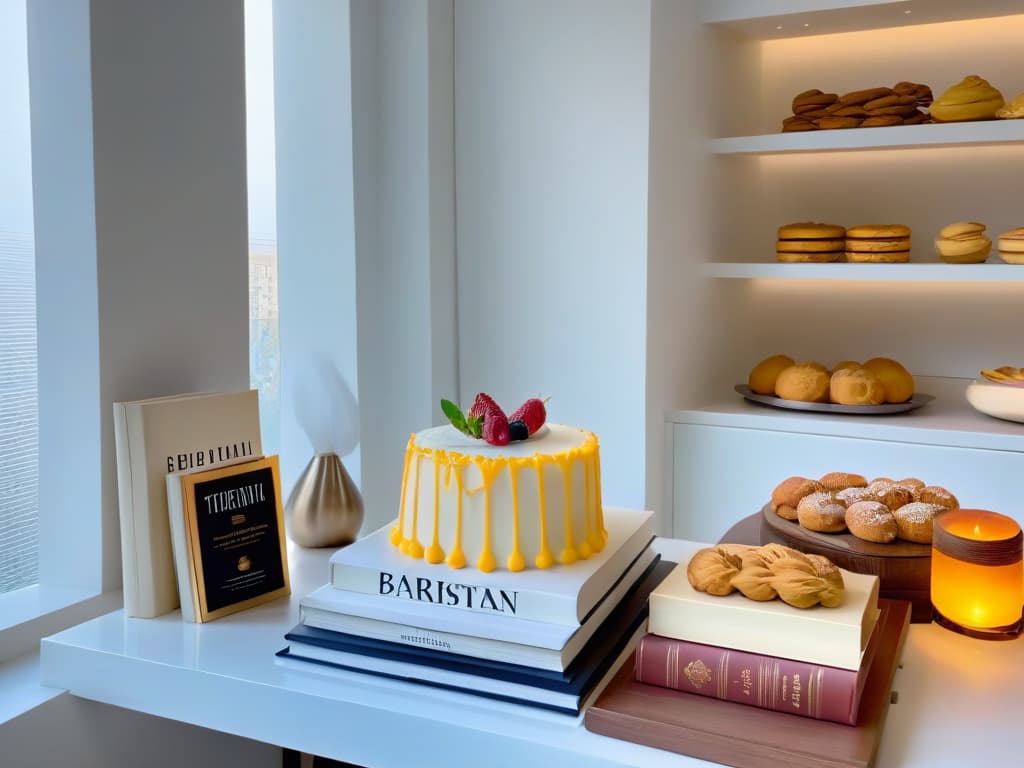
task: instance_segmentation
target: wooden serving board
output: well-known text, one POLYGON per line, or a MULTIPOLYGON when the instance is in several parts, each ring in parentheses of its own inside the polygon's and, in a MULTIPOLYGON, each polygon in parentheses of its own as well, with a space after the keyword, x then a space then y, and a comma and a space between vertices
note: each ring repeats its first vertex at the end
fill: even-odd
POLYGON ((814 768, 831 767, 870 768, 874 763, 891 697, 892 682, 909 625, 910 605, 903 601, 880 600, 882 641, 868 675, 862 696, 859 721, 856 727, 748 706, 639 683, 634 680, 634 660, 631 656, 584 716, 584 726, 592 732, 742 768, 814 768))
POLYGON ((823 555, 840 567, 853 572, 879 575, 880 597, 910 601, 913 607, 912 622, 931 622, 932 613, 930 595, 931 545, 896 540, 888 544, 868 542, 847 533, 831 534, 808 530, 794 521, 786 520, 776 515, 767 504, 761 511, 760 543, 779 543, 805 552, 823 555))

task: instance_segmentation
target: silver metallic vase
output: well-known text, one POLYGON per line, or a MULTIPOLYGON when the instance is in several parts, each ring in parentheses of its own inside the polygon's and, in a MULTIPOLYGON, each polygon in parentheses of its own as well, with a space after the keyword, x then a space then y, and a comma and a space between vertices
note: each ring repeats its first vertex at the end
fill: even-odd
POLYGON ((364 518, 364 509, 362 496, 344 466, 339 456, 333 452, 314 455, 293 488, 284 507, 288 530, 293 541, 303 547, 339 547, 350 543, 356 539, 364 518))

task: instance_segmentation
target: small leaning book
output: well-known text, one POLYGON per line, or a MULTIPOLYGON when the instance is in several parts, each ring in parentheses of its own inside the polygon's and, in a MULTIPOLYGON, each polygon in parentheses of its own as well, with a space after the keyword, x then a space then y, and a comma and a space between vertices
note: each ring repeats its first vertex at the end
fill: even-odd
POLYGON ((250 459, 262 455, 258 397, 255 389, 235 392, 193 393, 113 403, 113 412, 125 614, 130 617, 152 618, 176 609, 179 604, 167 510, 166 475, 171 472, 207 468, 250 459))
POLYGON ((195 622, 206 622, 290 594, 290 589, 278 457, 273 455, 246 462, 212 469, 170 473, 166 478, 168 516, 183 620, 195 622))
POLYGON ((860 669, 850 670, 647 634, 638 643, 635 659, 635 678, 637 682, 801 716, 856 726, 862 692, 882 633, 877 623, 864 653, 860 669))

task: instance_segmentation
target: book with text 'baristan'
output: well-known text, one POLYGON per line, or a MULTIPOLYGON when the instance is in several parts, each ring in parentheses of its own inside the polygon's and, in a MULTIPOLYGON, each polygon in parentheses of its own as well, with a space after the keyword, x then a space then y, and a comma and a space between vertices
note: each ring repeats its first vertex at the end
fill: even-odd
POLYGON ((844 583, 843 601, 835 609, 817 605, 810 608, 796 608, 777 599, 763 602, 751 600, 737 592, 722 597, 694 590, 687 577, 687 562, 703 545, 694 544, 690 553, 651 595, 649 631, 661 636, 851 670, 859 669, 871 631, 878 617, 879 577, 874 575, 854 573, 840 568, 844 583))
POLYGON ((858 670, 850 670, 664 637, 648 633, 639 640, 635 657, 635 678, 637 682, 801 716, 847 724, 856 725, 862 693, 882 632, 876 622, 858 670))
POLYGON ((207 468, 245 461, 262 455, 258 397, 255 390, 226 393, 198 393, 113 403, 124 605, 126 616, 147 618, 161 615, 178 608, 179 600, 169 528, 165 477, 170 472, 207 468))
POLYGON ((649 511, 605 508, 604 519, 608 540, 602 551, 569 567, 557 566, 545 570, 531 569, 516 573, 501 570, 485 573, 472 569, 453 570, 442 564, 431 564, 422 559, 413 559, 398 552, 388 539, 393 522, 333 554, 330 561, 330 581, 334 588, 373 595, 398 601, 418 602, 485 613, 498 613, 536 621, 578 626, 641 551, 649 545, 653 537, 653 513, 649 511))
POLYGON ((647 599, 650 592, 672 569, 673 563, 657 561, 617 604, 578 655, 568 675, 554 675, 545 671, 506 662, 484 662, 430 650, 392 644, 380 644, 300 625, 285 635, 291 644, 276 655, 341 669, 414 682, 576 715, 631 651, 646 629, 647 599))
POLYGON ((326 584, 300 600, 300 621, 307 626, 420 648, 431 648, 462 656, 500 661, 559 672, 564 672, 614 609, 634 587, 647 587, 645 580, 661 558, 649 547, 644 549, 578 628, 509 617, 443 609, 425 610, 419 603, 387 602, 382 605, 372 596, 338 590, 326 584))

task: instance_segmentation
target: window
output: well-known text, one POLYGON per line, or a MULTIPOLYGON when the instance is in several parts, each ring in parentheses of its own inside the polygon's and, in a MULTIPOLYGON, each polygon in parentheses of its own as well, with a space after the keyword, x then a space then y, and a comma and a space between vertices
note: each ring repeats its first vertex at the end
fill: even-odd
POLYGON ((278 315, 274 103, 272 0, 245 0, 245 24, 249 253, 250 321, 250 384, 259 391, 262 439, 265 453, 278 453, 280 448, 280 355, 278 315))
POLYGON ((26 10, 25 2, 4 2, 0 4, 0 99, 4 116, 0 123, 0 242, 0 594, 38 583, 38 447, 35 276, 29 112, 26 10))

